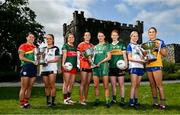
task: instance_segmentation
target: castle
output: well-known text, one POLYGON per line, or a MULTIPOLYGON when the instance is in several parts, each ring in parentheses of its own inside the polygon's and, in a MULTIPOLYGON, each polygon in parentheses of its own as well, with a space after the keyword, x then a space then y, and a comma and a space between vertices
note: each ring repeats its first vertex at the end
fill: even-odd
MULTIPOLYGON (((108 21, 91 18, 85 18, 84 16, 84 12, 82 11, 79 13, 78 11, 74 11, 73 15, 73 19, 69 25, 68 26, 65 22, 63 25, 63 30, 64 42, 66 42, 67 35, 72 32, 75 36, 75 43, 76 47, 82 40, 84 32, 89 31, 91 34, 91 43, 95 44, 94 45, 98 43, 97 35, 98 31, 104 31, 106 38, 106 40, 110 43, 111 43, 111 39, 110 36, 111 32, 113 29, 117 29, 120 33, 120 39, 127 44, 129 43, 130 38, 129 36, 132 31, 137 31, 139 35, 139 39, 138 43, 142 43, 143 25, 143 21, 136 21, 136 23, 135 25, 131 24, 120 23, 118 22, 108 21)), ((167 59, 174 63, 180 63, 180 58, 177 58, 180 56, 179 52, 180 44, 169 44, 167 45, 168 53, 167 59)))
POLYGON ((84 17, 84 13, 82 10, 79 14, 78 11, 74 11, 73 15, 73 19, 69 25, 68 26, 65 22, 63 25, 63 33, 65 43, 68 33, 72 33, 74 34, 76 39, 75 41, 75 45, 78 45, 82 40, 83 42, 83 35, 85 31, 89 31, 91 34, 91 43, 96 44, 98 43, 97 35, 98 31, 104 31, 106 38, 106 39, 110 44, 111 40, 110 35, 112 30, 115 29, 117 29, 120 33, 120 39, 126 43, 126 44, 129 43, 129 36, 132 31, 137 31, 139 34, 139 39, 138 43, 142 43, 143 24, 143 21, 136 21, 136 25, 122 23, 109 21, 102 20, 91 18, 86 18, 84 17))

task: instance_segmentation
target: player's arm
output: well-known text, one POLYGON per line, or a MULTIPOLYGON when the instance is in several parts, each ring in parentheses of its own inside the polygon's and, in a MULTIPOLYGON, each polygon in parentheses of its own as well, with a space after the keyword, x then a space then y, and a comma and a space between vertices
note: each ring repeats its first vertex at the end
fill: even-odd
POLYGON ((107 51, 106 57, 107 58, 105 58, 96 65, 98 66, 103 63, 109 61, 111 59, 111 55, 110 50, 108 53, 107 51))
POLYGON ((23 51, 19 51, 19 59, 22 61, 29 62, 34 64, 36 65, 38 64, 34 61, 29 59, 24 56, 25 53, 23 51))
POLYGON ((123 54, 123 58, 125 62, 125 68, 127 68, 128 64, 127 56, 126 51, 125 49, 123 52, 122 50, 123 54))
POLYGON ((128 53, 128 60, 134 62, 141 63, 145 63, 145 61, 143 60, 136 60, 132 57, 132 53, 128 53))
POLYGON ((165 44, 164 41, 157 41, 156 43, 156 47, 159 48, 159 52, 162 56, 166 57, 164 56, 167 56, 167 49, 165 44))
POLYGON ((77 67, 80 68, 80 51, 77 51, 77 67))
POLYGON ((62 66, 64 67, 65 62, 67 57, 67 50, 63 50, 62 53, 62 66))

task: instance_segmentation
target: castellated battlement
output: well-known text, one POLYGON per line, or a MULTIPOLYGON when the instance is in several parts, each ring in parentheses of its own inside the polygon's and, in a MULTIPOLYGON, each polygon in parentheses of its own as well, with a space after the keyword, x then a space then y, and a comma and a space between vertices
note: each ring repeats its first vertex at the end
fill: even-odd
POLYGON ((68 26, 65 22, 63 26, 63 32, 64 40, 66 43, 66 38, 69 33, 73 33, 75 36, 75 45, 76 45, 82 41, 83 34, 85 31, 89 31, 90 32, 92 37, 91 41, 93 44, 97 44, 98 43, 97 36, 98 31, 102 31, 105 33, 106 39, 109 42, 111 42, 110 34, 113 29, 117 29, 120 33, 120 39, 126 43, 126 44, 129 43, 129 36, 132 31, 137 31, 139 34, 139 43, 142 43, 143 24, 143 21, 136 21, 136 23, 135 25, 131 24, 122 23, 114 21, 103 20, 92 18, 85 18, 84 16, 84 12, 82 11, 80 11, 80 14, 78 11, 74 11, 73 15, 73 19, 69 25, 68 26))

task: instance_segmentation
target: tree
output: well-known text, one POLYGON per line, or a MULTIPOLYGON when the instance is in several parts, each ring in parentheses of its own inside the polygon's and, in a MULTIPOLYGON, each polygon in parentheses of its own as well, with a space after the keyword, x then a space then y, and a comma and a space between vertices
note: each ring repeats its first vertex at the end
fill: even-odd
POLYGON ((36 16, 35 12, 28 7, 28 0, 5 0, 5 2, 0 5, 0 53, 1 51, 0 60, 0 70, 15 70, 19 64, 18 53, 18 48, 21 43, 25 42, 25 35, 29 32, 34 32, 36 37, 39 37, 39 33, 43 33, 41 35, 45 34, 44 33, 43 26, 37 22, 36 21, 36 16))

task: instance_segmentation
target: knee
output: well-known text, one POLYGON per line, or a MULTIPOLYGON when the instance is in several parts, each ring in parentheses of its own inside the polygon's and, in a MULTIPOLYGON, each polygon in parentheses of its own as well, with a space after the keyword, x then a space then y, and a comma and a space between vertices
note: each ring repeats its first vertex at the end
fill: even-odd
POLYGON ((157 87, 159 90, 163 90, 163 85, 162 84, 158 84, 157 87))

